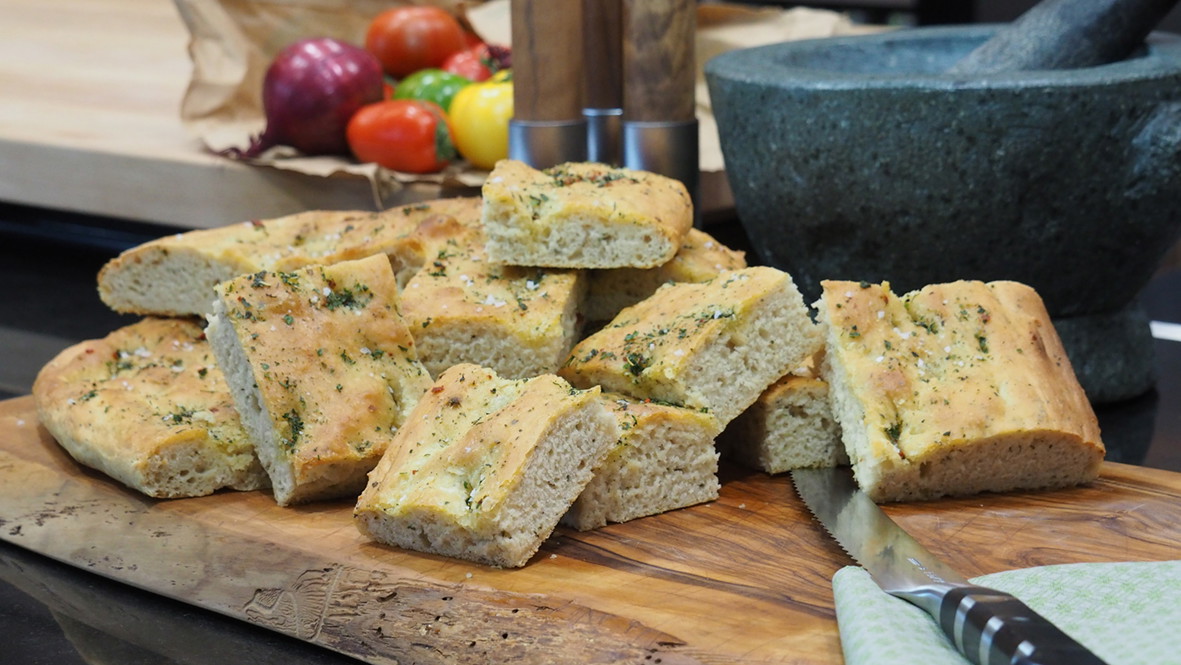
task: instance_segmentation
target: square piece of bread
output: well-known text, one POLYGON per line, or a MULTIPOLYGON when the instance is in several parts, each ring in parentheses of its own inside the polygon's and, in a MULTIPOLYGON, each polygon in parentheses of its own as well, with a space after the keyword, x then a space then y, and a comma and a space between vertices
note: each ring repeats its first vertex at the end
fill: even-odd
POLYGON ((898 297, 887 285, 826 280, 818 306, 820 319, 827 325, 826 354, 822 373, 829 383, 832 404, 859 485, 875 502, 903 501, 990 491, 1065 487, 1095 479, 1105 452, 1095 414, 1079 383, 1039 295, 1022 283, 966 281, 932 285, 898 297))
POLYGON ((786 375, 770 387, 745 411, 732 422, 721 437, 725 453, 743 465, 773 474, 779 474, 793 469, 829 467, 849 464, 839 427, 832 414, 827 383, 816 375, 816 368, 810 363, 799 372, 786 375))
POLYGON ((424 265, 408 282, 401 294, 401 310, 415 338, 420 359, 434 377, 453 365, 467 363, 484 366, 507 378, 524 378, 556 371, 582 331, 577 311, 585 291, 585 274, 581 271, 515 267, 490 262, 485 255, 483 233, 454 219, 437 217, 424 221, 414 233, 424 258, 424 265))
POLYGON ((519 567, 526 564, 590 480, 593 467, 619 436, 616 421, 599 398, 599 390, 578 391, 554 374, 519 380, 506 380, 487 369, 472 365, 458 365, 447 370, 421 400, 373 473, 355 508, 356 525, 364 533, 382 543, 413 550, 470 560, 498 567, 519 567))
POLYGON ((727 272, 707 282, 667 284, 643 301, 620 312, 613 321, 575 346, 559 373, 577 387, 602 386, 605 390, 709 411, 723 427, 751 404, 766 388, 819 350, 822 338, 789 274, 762 266, 727 272))
POLYGON ((270 484, 236 412, 229 388, 199 324, 192 320, 147 318, 114 331, 102 339, 81 342, 62 351, 41 369, 32 388, 39 420, 73 458, 149 496, 159 498, 204 496, 223 488, 254 490, 270 484))
POLYGON ((717 420, 702 411, 648 401, 634 400, 618 394, 604 393, 601 398, 618 422, 621 435, 595 470, 593 478, 561 521, 579 530, 589 530, 714 500, 719 496, 718 453, 713 442, 719 431, 717 420))
POLYGON ((220 284, 214 313, 206 330, 261 461, 270 476, 276 501, 281 505, 360 494, 368 471, 373 468, 411 409, 432 381, 427 371, 417 359, 411 336, 397 308, 395 277, 386 255, 307 268, 292 273, 262 271, 220 284))
POLYGON ((566 163, 541 171, 515 160, 502 160, 496 165, 483 186, 483 222, 486 230, 488 256, 492 261, 512 265, 564 268, 652 268, 671 260, 693 224, 693 206, 687 189, 680 181, 656 174, 593 163, 566 163))
POLYGON ((309 211, 272 219, 250 221, 170 235, 130 248, 104 265, 98 276, 98 290, 103 302, 117 312, 171 316, 211 314, 215 298, 214 285, 238 276, 263 270, 289 272, 312 264, 325 265, 383 253, 391 256, 398 268, 405 251, 406 236, 421 220, 434 216, 451 216, 479 223, 481 201, 476 197, 425 202, 377 212, 355 211, 309 211))
POLYGON ((588 288, 582 312, 588 322, 608 322, 624 308, 633 305, 650 296, 663 284, 671 282, 704 282, 728 270, 737 270, 747 267, 744 253, 727 247, 705 232, 695 228, 687 233, 676 255, 669 261, 652 269, 628 268, 593 270, 588 272, 588 288))

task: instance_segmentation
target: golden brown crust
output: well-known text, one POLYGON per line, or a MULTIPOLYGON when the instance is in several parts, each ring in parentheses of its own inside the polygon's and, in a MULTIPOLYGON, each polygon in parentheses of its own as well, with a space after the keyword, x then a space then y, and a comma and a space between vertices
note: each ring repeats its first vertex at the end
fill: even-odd
POLYGON ((483 220, 488 236, 488 255, 493 261, 514 265, 572 268, 655 267, 671 260, 693 224, 693 206, 685 186, 677 180, 656 174, 593 163, 566 163, 541 171, 515 160, 504 160, 498 163, 483 186, 483 220))
POLYGON ((928 497, 992 489, 1073 484, 1094 478, 1104 454, 1097 419, 1079 384, 1042 301, 1032 288, 1013 282, 959 282, 935 285, 898 297, 883 285, 828 281, 822 284, 821 315, 829 324, 826 376, 845 397, 843 427, 860 433, 848 450, 861 480, 879 500, 928 497), (1003 450, 1008 440, 1016 454, 998 459, 1015 467, 1014 473, 1002 473, 972 450, 1003 450), (958 482, 939 474, 937 463, 963 466, 967 476, 958 482), (1078 452, 1070 457, 1047 452, 1056 447, 1078 452))
POLYGON ((523 378, 556 371, 582 328, 577 312, 585 290, 585 276, 582 271, 506 266, 489 261, 484 250, 484 235, 479 227, 466 226, 452 219, 434 218, 424 221, 413 235, 424 256, 424 266, 406 283, 400 307, 418 344, 420 358, 435 377, 454 364, 471 363, 485 366, 508 378, 523 378))
POLYGON ((234 277, 263 270, 292 271, 311 264, 329 264, 383 253, 391 256, 396 268, 417 260, 412 243, 407 244, 406 236, 423 220, 433 216, 452 217, 474 225, 479 223, 480 198, 441 199, 377 212, 354 211, 309 211, 273 219, 251 221, 167 236, 127 250, 103 266, 98 278, 99 293, 104 302, 116 311, 143 314, 174 315, 199 315, 211 312, 214 285, 234 277))
POLYGON ((206 495, 223 488, 256 489, 268 484, 234 408, 228 387, 198 324, 191 320, 148 318, 112 332, 105 338, 83 342, 62 351, 40 371, 33 388, 39 417, 44 426, 73 457, 150 496, 161 498, 206 495))
POLYGON ((708 410, 724 425, 746 408, 771 384, 818 350, 821 339, 789 275, 773 268, 757 267, 724 273, 709 282, 668 284, 644 301, 623 310, 613 321, 575 346, 559 373, 573 384, 584 387, 598 384, 610 391, 708 410))
POLYGON ((619 434, 615 421, 598 400, 599 390, 578 391, 554 374, 519 380, 506 380, 487 369, 467 364, 449 368, 423 397, 373 473, 356 506, 357 525, 365 534, 388 544, 506 567, 524 566, 588 481, 594 465, 619 434))
POLYGON ((229 379, 244 418, 275 487, 276 498, 282 504, 359 492, 366 472, 371 469, 430 382, 430 375, 417 359, 414 340, 399 313, 394 276, 386 256, 372 256, 365 259, 305 268, 292 273, 262 271, 218 285, 219 311, 211 324, 210 338, 229 379))

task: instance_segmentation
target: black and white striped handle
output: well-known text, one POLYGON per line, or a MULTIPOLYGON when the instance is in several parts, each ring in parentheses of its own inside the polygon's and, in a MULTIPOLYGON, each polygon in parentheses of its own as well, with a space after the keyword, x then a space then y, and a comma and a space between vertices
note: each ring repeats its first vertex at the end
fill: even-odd
POLYGON ((967 585, 954 585, 944 589, 938 607, 937 622, 960 652, 977 665, 1105 665, 1103 661, 1068 635, 1011 594, 986 587, 967 585))

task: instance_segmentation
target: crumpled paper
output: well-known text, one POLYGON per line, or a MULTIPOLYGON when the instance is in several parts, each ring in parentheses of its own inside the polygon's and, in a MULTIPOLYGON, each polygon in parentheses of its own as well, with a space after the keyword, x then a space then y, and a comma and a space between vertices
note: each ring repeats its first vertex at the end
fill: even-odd
MULTIPOLYGON (((209 150, 238 160, 232 149, 244 149, 265 126, 261 100, 262 81, 270 61, 279 50, 297 39, 322 35, 361 44, 369 22, 379 12, 399 4, 431 4, 450 9, 487 41, 511 45, 509 0, 299 0, 173 0, 190 34, 189 53, 194 69, 179 110, 183 126, 209 150)), ((697 90, 702 172, 722 172, 724 165, 717 132, 701 67, 709 58, 729 50, 789 40, 849 34, 865 29, 854 25, 845 15, 830 11, 800 8, 785 10, 710 3, 698 7, 697 59, 699 72, 697 90)), ((364 178, 370 181, 377 209, 397 205, 399 193, 407 186, 449 188, 479 187, 488 174, 461 161, 436 174, 405 174, 342 157, 301 155, 295 150, 279 146, 248 162, 261 167, 286 169, 313 176, 364 178)))
MULTIPOLYGON (((1061 564, 1006 571, 974 578, 974 583, 1012 593, 1110 665, 1158 665, 1181 662, 1181 602, 1181 561, 1061 564)), ((916 606, 882 591, 863 568, 851 566, 839 570, 833 578, 834 596, 845 665, 969 665, 969 661, 957 651, 932 618, 916 606)))

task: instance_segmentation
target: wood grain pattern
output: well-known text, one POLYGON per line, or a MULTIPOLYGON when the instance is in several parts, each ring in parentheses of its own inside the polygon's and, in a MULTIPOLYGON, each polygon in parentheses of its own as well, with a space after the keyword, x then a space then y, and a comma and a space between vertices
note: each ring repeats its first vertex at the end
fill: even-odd
POLYGON ((583 0, 584 106, 588 108, 603 109, 620 108, 622 103, 622 0, 583 0))
POLYGON ((690 0, 623 0, 623 108, 625 121, 648 122, 678 122, 694 120, 695 115, 695 60, 696 4, 690 0))
MULTIPOLYGON (((849 559, 811 519, 786 478, 728 469, 716 502, 585 533, 559 530, 525 569, 504 570, 389 548, 366 541, 351 524, 351 503, 340 502, 281 509, 264 493, 224 493, 197 499, 159 501, 145 498, 75 464, 36 422, 31 397, 0 402, 0 539, 112 578, 376 663, 534 662, 539 663, 839 663, 840 655, 830 579, 849 559)), ((1181 474, 1108 463, 1097 483, 1072 490, 996 495, 886 507, 887 511, 919 540, 968 576, 1033 565, 1095 561, 1175 559, 1181 550, 1181 474)))
POLYGON ((568 121, 582 118, 583 104, 582 0, 513 0, 511 4, 511 25, 513 54, 514 118, 525 121, 568 121))

